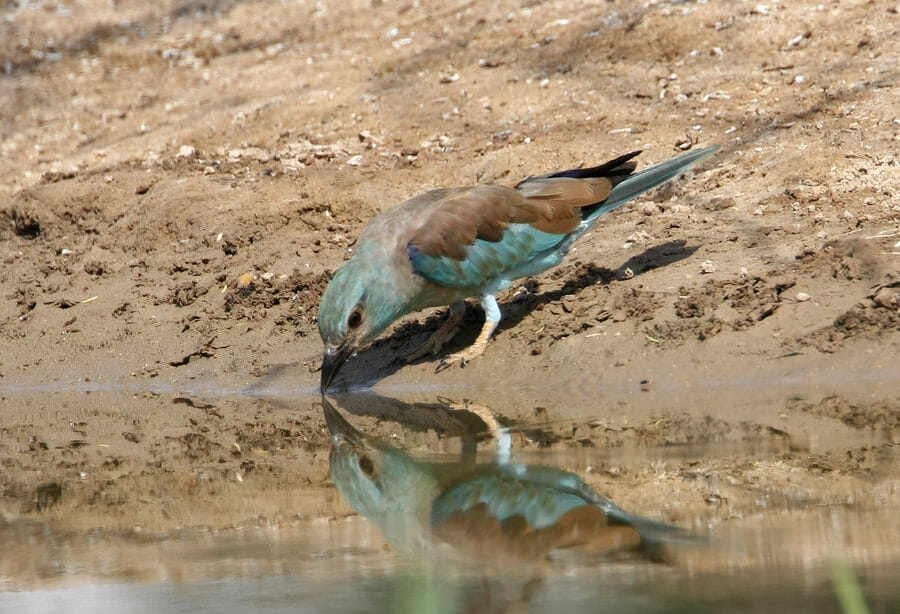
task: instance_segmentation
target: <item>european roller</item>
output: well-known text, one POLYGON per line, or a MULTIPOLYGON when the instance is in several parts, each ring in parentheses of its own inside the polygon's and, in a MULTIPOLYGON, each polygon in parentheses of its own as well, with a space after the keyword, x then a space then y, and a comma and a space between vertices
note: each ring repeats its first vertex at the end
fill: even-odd
POLYGON ((353 257, 335 273, 321 300, 318 318, 319 331, 325 345, 320 388, 325 391, 345 361, 359 348, 379 335, 401 316, 430 307, 450 305, 448 319, 425 344, 409 357, 413 360, 437 352, 455 334, 465 312, 465 298, 478 297, 485 311, 485 324, 473 345, 443 359, 436 370, 455 364, 463 365, 482 354, 502 317, 495 295, 519 278, 537 275, 559 264, 579 237, 589 230, 599 217, 669 180, 720 149, 716 146, 690 152, 635 173, 637 151, 591 168, 574 169, 528 178, 513 186, 490 185, 432 190, 414 197, 370 220, 359 238, 353 257))
POLYGON ((413 456, 385 442, 359 432, 323 397, 324 414, 331 436, 330 466, 332 479, 350 506, 376 524, 395 549, 409 553, 426 551, 447 543, 458 553, 479 558, 539 561, 557 550, 577 547, 583 553, 602 554, 625 550, 639 550, 652 557, 664 553, 667 544, 696 544, 699 537, 674 526, 629 514, 611 501, 595 492, 574 474, 551 467, 518 464, 505 461, 492 463, 430 462, 413 456))

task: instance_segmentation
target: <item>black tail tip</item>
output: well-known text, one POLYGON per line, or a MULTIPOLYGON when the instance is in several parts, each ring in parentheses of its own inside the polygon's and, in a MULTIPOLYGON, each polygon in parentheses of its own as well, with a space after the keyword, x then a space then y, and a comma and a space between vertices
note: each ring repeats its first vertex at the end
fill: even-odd
POLYGON ((643 152, 641 150, 636 150, 594 167, 568 170, 549 175, 551 178, 561 177, 579 179, 594 177, 610 177, 619 176, 623 177, 632 173, 636 168, 636 163, 631 160, 643 152))

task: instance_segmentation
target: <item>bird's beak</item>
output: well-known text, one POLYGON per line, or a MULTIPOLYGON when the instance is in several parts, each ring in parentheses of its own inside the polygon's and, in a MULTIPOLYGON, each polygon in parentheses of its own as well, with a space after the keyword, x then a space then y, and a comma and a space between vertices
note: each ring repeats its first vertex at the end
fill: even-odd
POLYGON ((324 396, 322 400, 325 420, 333 440, 336 443, 341 440, 345 440, 354 445, 362 443, 364 439, 364 435, 354 428, 331 404, 324 396))
POLYGON ((326 347, 323 356, 323 360, 321 369, 320 390, 323 396, 340 369, 356 348, 355 344, 348 340, 346 340, 336 347, 326 347))

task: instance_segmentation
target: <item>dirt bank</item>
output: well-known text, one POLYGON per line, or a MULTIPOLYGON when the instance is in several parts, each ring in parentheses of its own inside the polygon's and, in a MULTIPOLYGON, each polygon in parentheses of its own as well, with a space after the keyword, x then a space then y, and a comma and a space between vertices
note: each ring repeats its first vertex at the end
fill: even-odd
MULTIPOLYGON (((806 503, 896 504, 896 478, 898 315, 898 14, 891 2, 500 2, 488 7, 469 2, 119 2, 63 1, 7 5, 0 27, 0 175, 0 414, 0 505, 6 514, 50 520, 72 528, 145 526, 156 529, 322 514, 340 504, 327 480, 324 423, 309 398, 289 408, 216 396, 243 390, 313 393, 320 348, 315 322, 319 295, 369 217, 425 189, 476 182, 514 182, 527 175, 596 162, 639 148, 642 165, 670 157, 688 146, 724 145, 721 154, 684 179, 607 217, 557 271, 517 285, 500 299, 506 320, 484 358, 467 369, 433 374, 433 361, 403 366, 397 359, 440 323, 433 313, 411 318, 344 368, 345 384, 375 384, 383 393, 428 404, 448 390, 492 406, 504 419, 522 426, 519 446, 552 448, 751 443, 751 452, 628 467, 609 454, 591 483, 628 508, 666 510, 669 520, 700 524, 723 511, 706 499, 725 497, 738 515, 755 508, 756 488, 778 494, 781 510, 806 503)), ((450 431, 446 421, 409 434, 390 420, 366 426, 423 449, 450 431)), ((474 307, 453 351, 476 335, 480 315, 474 307)))

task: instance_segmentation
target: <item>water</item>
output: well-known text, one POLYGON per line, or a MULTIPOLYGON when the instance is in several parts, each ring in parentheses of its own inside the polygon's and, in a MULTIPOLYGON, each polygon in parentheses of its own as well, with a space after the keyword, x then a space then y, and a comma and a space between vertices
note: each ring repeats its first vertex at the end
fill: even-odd
MULTIPOLYGON (((415 511, 425 491, 391 508, 387 534, 384 512, 348 503, 346 477, 328 469, 330 438, 315 397, 255 399, 240 395, 201 398, 109 391, 9 394, 0 407, 0 448, 5 472, 0 527, 0 611, 51 612, 334 612, 581 611, 632 612, 851 612, 854 591, 870 612, 900 612, 900 523, 897 512, 897 458, 893 430, 875 412, 871 429, 845 429, 811 415, 809 407, 785 398, 779 404, 786 418, 775 427, 759 417, 778 414, 775 405, 735 414, 716 409, 719 421, 706 419, 710 409, 695 399, 689 412, 636 410, 625 418, 580 399, 540 408, 513 398, 500 403, 508 445, 486 435, 479 419, 443 407, 433 397, 414 406, 396 399, 361 396, 339 398, 338 411, 371 443, 433 467, 441 475, 522 464, 547 472, 554 481, 569 471, 632 514, 677 525, 703 542, 667 545, 665 557, 592 547, 556 549, 531 559, 511 559, 497 540, 433 539, 410 545, 423 526, 415 511), (61 498, 39 501, 26 488, 49 482, 61 484, 61 498)), ((372 457, 384 489, 388 465, 372 457)))

